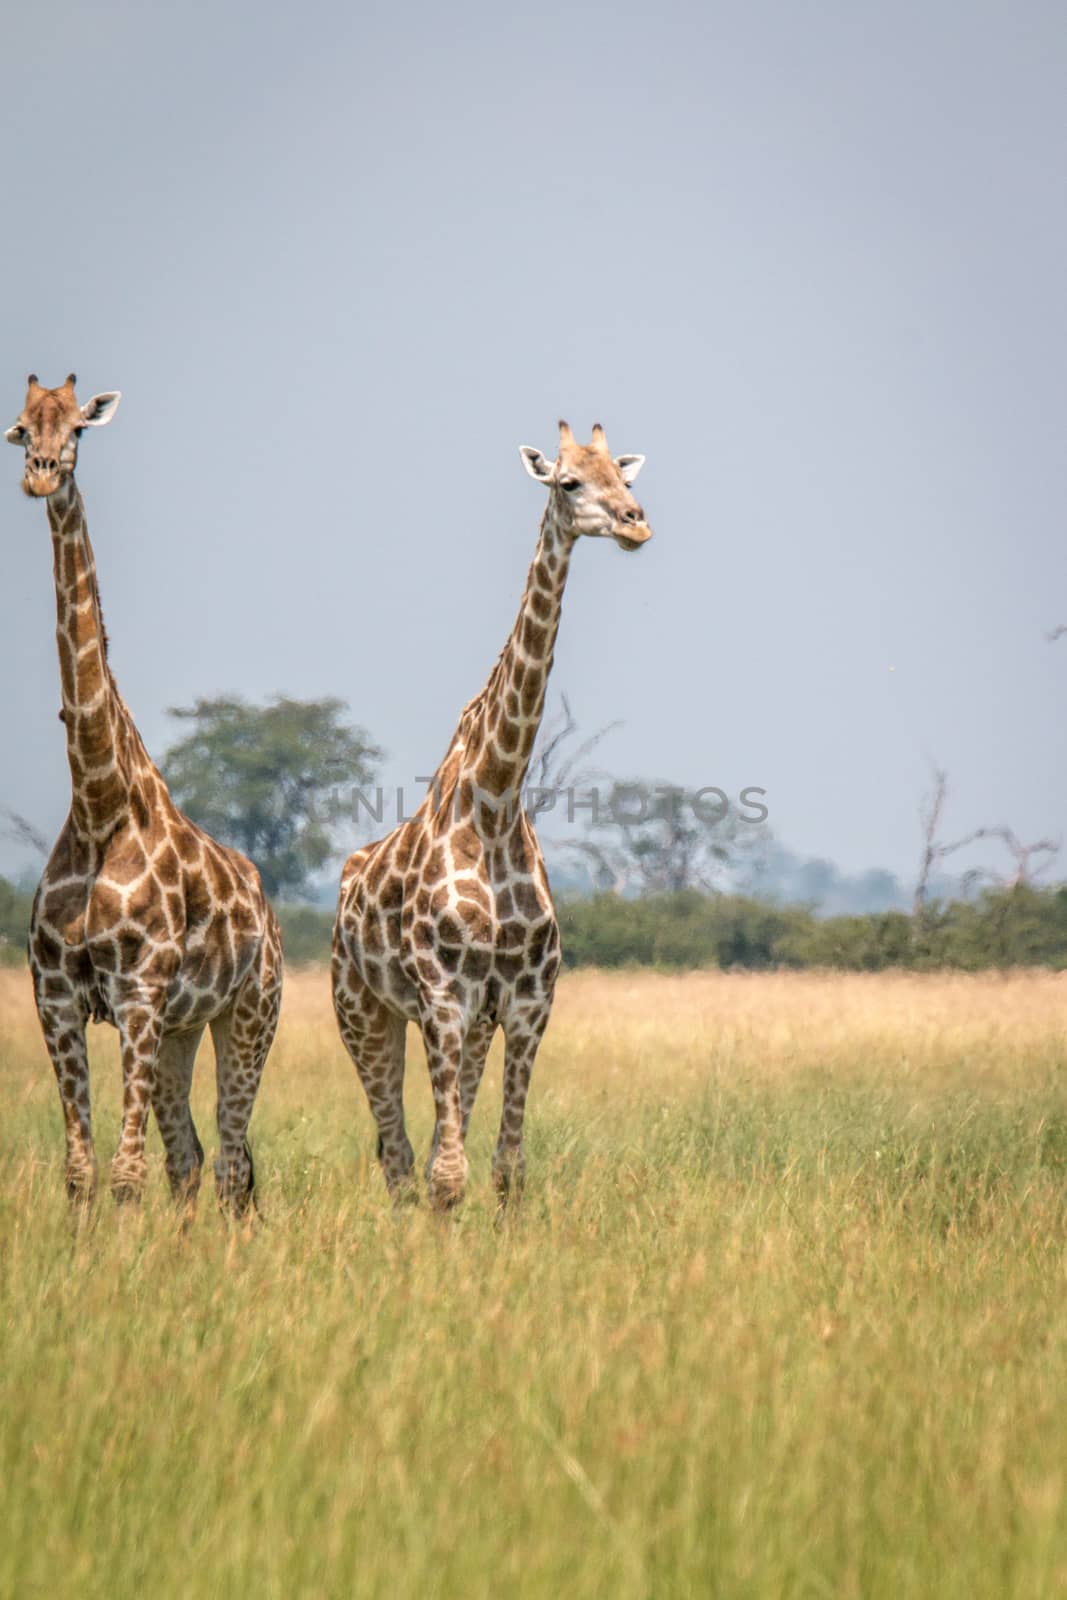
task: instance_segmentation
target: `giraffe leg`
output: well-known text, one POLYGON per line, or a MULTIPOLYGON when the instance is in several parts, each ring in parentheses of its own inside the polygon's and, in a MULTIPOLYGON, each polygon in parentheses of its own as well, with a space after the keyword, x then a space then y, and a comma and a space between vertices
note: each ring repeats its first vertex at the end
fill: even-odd
POLYGON ((460 1075, 460 1102, 463 1140, 466 1140, 471 1115, 484 1071, 488 1053, 497 1024, 490 1021, 479 1021, 472 1025, 464 1044, 460 1075))
POLYGON ((465 1152, 460 1092, 460 1077, 463 1059, 462 1019, 457 1007, 438 1005, 424 1021, 422 1030, 435 1105, 436 1123, 428 1174, 431 1204, 438 1210, 448 1210, 462 1199, 468 1174, 468 1164, 465 1152))
POLYGON ((410 1189, 415 1156, 405 1128, 403 1098, 406 1022, 386 1008, 353 973, 341 974, 334 970, 334 1004, 341 1037, 357 1071, 378 1130, 377 1150, 390 1196, 400 1200, 410 1189))
POLYGON ((254 1202, 254 1167, 246 1133, 267 1057, 276 1031, 281 1000, 280 972, 272 965, 266 971, 256 968, 245 978, 230 1008, 210 1023, 216 1057, 217 1101, 219 1153, 215 1163, 216 1192, 220 1209, 230 1211, 237 1219, 247 1214, 254 1202))
POLYGON ((152 1105, 165 1148, 167 1174, 173 1197, 192 1216, 200 1184, 204 1153, 193 1122, 189 1101, 195 1058, 204 1029, 198 1028, 185 1033, 164 1036, 157 1055, 152 1094, 152 1105))
MULTIPOLYGON (((472 1025, 464 1042, 459 1073, 459 1090, 461 1131, 464 1148, 472 1112, 485 1067, 488 1052, 496 1026, 495 1022, 479 1021, 472 1025)), ((435 1125, 434 1135, 425 1170, 426 1179, 430 1184, 440 1142, 441 1124, 439 1120, 435 1125)))
POLYGON ((97 1164, 91 1129, 90 1084, 85 1032, 86 1018, 84 1010, 72 994, 59 1001, 38 999, 38 1012, 46 1046, 56 1078, 64 1121, 66 1149, 65 1180, 68 1196, 75 1206, 87 1205, 95 1197, 97 1164))
POLYGON ((522 1141, 526 1100, 534 1061, 549 1017, 549 1006, 541 1004, 535 1008, 514 1011, 505 1025, 506 1043, 501 1126, 493 1159, 493 1178, 501 1204, 505 1204, 510 1193, 521 1191, 525 1175, 525 1158, 522 1141))
POLYGON ((124 1002, 117 1010, 116 1020, 120 1037, 123 1089, 123 1118, 119 1145, 111 1165, 111 1190, 116 1202, 122 1204, 140 1201, 148 1172, 144 1151, 148 1117, 153 1090, 156 1059, 161 1039, 163 1006, 155 997, 140 996, 137 1000, 124 1002))

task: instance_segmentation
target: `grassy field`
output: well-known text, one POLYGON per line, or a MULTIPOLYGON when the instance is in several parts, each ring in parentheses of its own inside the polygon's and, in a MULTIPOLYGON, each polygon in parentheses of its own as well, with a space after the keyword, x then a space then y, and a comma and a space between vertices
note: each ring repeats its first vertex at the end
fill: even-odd
MULTIPOLYGON (((452 1222, 386 1205, 363 1096, 335 1035, 324 975, 295 976, 252 1126, 265 1224, 249 1237, 225 1227, 207 1201, 184 1242, 169 1213, 155 1132, 150 1199, 141 1214, 118 1216, 106 1198, 91 1229, 74 1238, 63 1201, 59 1107, 21 973, 0 973, 0 1594, 6 1597, 481 1596, 1041 1596, 1067 1593, 1067 987, 1057 976, 571 975, 564 980, 531 1095, 528 1190, 522 1210, 497 1227, 487 1170, 501 1091, 495 1051, 471 1132, 471 1197, 452 1222)), ((94 1029, 94 1088, 102 1165, 117 1135, 118 1074, 112 1030, 94 1029)), ((413 1039, 409 1099, 416 1146, 428 1144, 430 1096, 413 1039)), ((196 1091, 198 1124, 211 1149, 211 1052, 203 1053, 196 1091)))

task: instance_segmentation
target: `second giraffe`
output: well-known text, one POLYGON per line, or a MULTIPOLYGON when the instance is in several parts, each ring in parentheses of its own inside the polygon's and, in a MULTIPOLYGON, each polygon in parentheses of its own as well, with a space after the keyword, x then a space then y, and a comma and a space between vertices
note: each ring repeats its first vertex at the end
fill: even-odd
POLYGON ((520 450, 527 472, 548 489, 548 502, 516 624, 481 693, 466 706, 445 756, 417 813, 384 839, 354 852, 344 867, 334 936, 333 993, 340 1033, 358 1071, 378 1128, 378 1149, 388 1187, 397 1196, 413 1181, 414 1153, 405 1129, 403 1099, 406 1024, 413 1020, 422 1029, 437 1119, 427 1173, 432 1203, 445 1210, 461 1199, 467 1178, 466 1133, 492 1037, 498 1025, 506 1037, 503 1108, 492 1173, 502 1202, 524 1178, 523 1117, 533 1063, 548 1021, 560 960, 559 932, 541 850, 521 796, 543 710, 571 554, 578 536, 612 537, 624 550, 635 550, 652 536, 643 511, 629 490, 645 458, 633 455, 612 458, 599 423, 584 447, 562 421, 557 461, 528 446, 520 450))

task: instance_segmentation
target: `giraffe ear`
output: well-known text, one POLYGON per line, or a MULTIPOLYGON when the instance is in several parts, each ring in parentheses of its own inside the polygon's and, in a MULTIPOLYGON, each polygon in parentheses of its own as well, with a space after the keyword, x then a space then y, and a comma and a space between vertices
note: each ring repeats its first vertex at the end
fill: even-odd
POLYGON ((555 476, 555 463, 548 461, 541 451, 529 446, 520 446, 520 455, 526 470, 535 480, 544 483, 551 483, 555 476))
POLYGON ((121 392, 103 392, 94 396, 81 407, 82 425, 97 426, 105 425, 111 421, 118 407, 121 397, 121 392))
POLYGON ((633 483, 643 466, 646 458, 642 455, 620 455, 615 462, 623 478, 624 483, 628 486, 633 483))

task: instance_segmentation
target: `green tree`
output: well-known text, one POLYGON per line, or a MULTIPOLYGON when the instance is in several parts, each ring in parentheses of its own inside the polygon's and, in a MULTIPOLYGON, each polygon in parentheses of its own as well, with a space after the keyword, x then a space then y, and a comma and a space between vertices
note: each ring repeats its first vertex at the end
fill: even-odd
POLYGON ((339 822, 350 812, 343 789, 370 781, 382 754, 363 730, 348 723, 346 702, 333 697, 304 701, 278 695, 261 707, 234 696, 199 700, 191 707, 171 708, 170 714, 189 725, 189 733, 166 751, 161 765, 175 800, 193 820, 218 839, 241 850, 257 864, 268 893, 293 900, 307 893, 310 875, 322 869, 337 852, 339 822))

